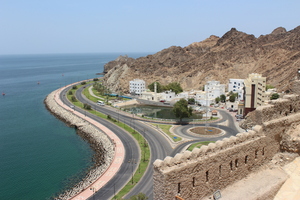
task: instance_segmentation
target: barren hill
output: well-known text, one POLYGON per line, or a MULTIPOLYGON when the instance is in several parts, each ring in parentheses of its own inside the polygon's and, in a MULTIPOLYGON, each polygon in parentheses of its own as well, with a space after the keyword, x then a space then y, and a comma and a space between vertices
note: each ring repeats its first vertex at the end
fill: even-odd
POLYGON ((221 38, 213 35, 203 41, 193 43, 183 48, 178 46, 173 46, 151 55, 135 59, 125 56, 121 56, 105 65, 105 72, 104 81, 110 87, 112 91, 119 91, 128 92, 129 88, 129 81, 133 79, 138 78, 145 80, 147 85, 155 81, 165 84, 172 82, 179 82, 185 90, 196 89, 201 89, 206 82, 212 80, 219 80, 222 84, 227 84, 229 78, 246 78, 249 73, 259 73, 268 78, 266 83, 277 87, 281 92, 290 89, 289 85, 291 81, 295 80, 297 69, 300 68, 300 25, 291 31, 286 31, 286 29, 281 27, 277 28, 270 34, 261 36, 257 38, 253 35, 247 34, 239 31, 233 28, 222 36, 221 38))

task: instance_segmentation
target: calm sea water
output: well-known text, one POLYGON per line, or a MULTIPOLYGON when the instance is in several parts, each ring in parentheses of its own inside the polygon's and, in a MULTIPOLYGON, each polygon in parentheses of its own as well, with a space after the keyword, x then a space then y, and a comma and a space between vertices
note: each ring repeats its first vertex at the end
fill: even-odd
MULTIPOLYGON (((93 153, 86 142, 78 136, 73 128, 68 127, 49 113, 45 108, 43 101, 47 95, 54 90, 64 85, 89 78, 94 78, 96 73, 103 71, 104 64, 118 57, 121 54, 58 54, 56 55, 6 55, 0 56, 0 93, 5 92, 5 96, 0 95, 0 199, 24 199, 22 200, 48 199, 70 186, 77 180, 83 177, 84 172, 93 164, 92 159, 93 153)), ((145 52, 138 54, 128 54, 128 56, 136 58, 147 55, 145 52)))

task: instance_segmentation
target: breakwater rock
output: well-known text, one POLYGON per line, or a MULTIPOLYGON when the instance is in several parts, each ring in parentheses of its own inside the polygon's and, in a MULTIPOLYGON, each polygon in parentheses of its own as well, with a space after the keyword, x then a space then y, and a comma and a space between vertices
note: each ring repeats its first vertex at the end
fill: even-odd
POLYGON ((95 151, 94 160, 94 164, 83 180, 75 184, 74 184, 73 188, 69 189, 56 197, 56 199, 69 199, 90 186, 94 182, 103 174, 110 165, 115 155, 114 146, 113 142, 110 139, 105 133, 95 126, 76 115, 71 111, 64 108, 55 101, 55 95, 58 95, 56 90, 47 96, 44 102, 48 110, 54 115, 58 118, 66 123, 70 126, 77 128, 77 132, 84 140, 88 141, 91 147, 95 151))

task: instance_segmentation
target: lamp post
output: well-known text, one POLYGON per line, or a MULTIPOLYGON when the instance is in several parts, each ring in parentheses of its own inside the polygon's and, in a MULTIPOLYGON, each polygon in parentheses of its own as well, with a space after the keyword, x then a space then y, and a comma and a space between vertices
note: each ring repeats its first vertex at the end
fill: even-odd
POLYGON ((115 182, 114 184, 114 200, 115 198, 115 182))
POLYGON ((136 159, 131 159, 131 161, 129 161, 131 164, 132 177, 131 178, 132 186, 133 184, 133 167, 135 160, 136 159))
POLYGON ((92 190, 93 194, 93 199, 95 199, 95 193, 98 191, 93 187, 91 187, 90 190, 92 190))

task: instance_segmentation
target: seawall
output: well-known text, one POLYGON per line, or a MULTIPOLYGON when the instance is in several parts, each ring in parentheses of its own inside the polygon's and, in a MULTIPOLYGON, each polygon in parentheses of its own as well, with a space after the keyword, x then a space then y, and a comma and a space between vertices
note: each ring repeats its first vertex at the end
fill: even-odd
POLYGON ((87 188, 101 176, 108 168, 111 164, 114 158, 115 154, 115 149, 114 142, 101 130, 89 122, 73 113, 72 109, 66 109, 60 105, 58 103, 55 99, 59 93, 58 89, 49 94, 44 101, 47 108, 52 114, 61 120, 64 121, 67 125, 76 127, 78 131, 80 136, 84 139, 88 141, 91 147, 95 151, 94 160, 94 164, 83 180, 75 184, 73 188, 64 192, 57 197, 59 199, 69 199, 73 197, 87 188))

